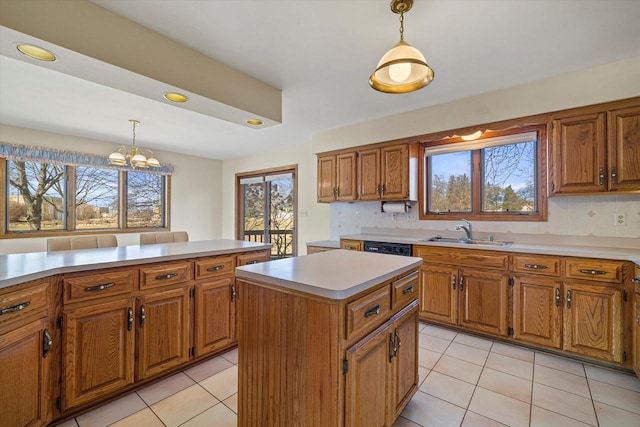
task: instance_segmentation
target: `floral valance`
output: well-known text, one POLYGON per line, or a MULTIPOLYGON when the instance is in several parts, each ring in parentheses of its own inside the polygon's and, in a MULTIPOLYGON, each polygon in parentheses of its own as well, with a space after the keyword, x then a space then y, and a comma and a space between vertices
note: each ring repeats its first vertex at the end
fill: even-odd
POLYGON ((47 148, 7 144, 0 144, 0 156, 12 160, 30 161, 61 164, 75 166, 87 166, 130 171, 143 171, 149 173, 154 173, 164 175, 171 175, 174 168, 169 165, 165 165, 155 168, 147 168, 143 169, 126 166, 117 166, 110 163, 107 158, 95 155, 70 151, 47 148))

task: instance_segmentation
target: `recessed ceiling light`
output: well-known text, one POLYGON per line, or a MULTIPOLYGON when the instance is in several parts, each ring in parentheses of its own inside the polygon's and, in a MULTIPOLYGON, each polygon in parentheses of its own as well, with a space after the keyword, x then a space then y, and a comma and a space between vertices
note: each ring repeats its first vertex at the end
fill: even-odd
POLYGON ((169 100, 173 102, 182 103, 187 101, 188 97, 182 94, 174 92, 168 92, 163 95, 165 99, 169 100))
POLYGON ((263 124, 264 123, 262 120, 256 119, 249 119, 245 121, 250 125, 255 126, 259 126, 263 124))
POLYGON ((37 46, 26 44, 21 44, 16 47, 23 54, 34 59, 45 61, 55 61, 56 57, 53 53, 43 48, 37 46))

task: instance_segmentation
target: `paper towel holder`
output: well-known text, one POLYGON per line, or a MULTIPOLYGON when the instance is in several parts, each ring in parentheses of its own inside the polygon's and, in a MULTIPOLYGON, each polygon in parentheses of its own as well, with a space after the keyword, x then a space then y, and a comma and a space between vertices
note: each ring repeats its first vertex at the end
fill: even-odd
POLYGON ((399 213, 403 212, 405 213, 410 212, 411 208, 411 204, 408 202, 393 202, 381 201, 381 213, 389 212, 394 213, 399 213), (385 204, 388 204, 386 211, 385 209, 385 204))

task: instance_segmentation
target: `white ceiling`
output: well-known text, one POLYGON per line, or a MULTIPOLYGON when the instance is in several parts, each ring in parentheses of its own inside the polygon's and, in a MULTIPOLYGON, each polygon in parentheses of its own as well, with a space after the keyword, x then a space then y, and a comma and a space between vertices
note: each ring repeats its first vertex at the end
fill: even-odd
POLYGON ((398 17, 389 10, 389 0, 92 0, 99 5, 268 84, 282 90, 282 124, 255 130, 88 81, 3 55, 0 59, 0 123, 120 143, 131 142, 130 118, 138 119, 137 140, 141 146, 217 159, 230 159, 310 141, 314 133, 376 118, 459 99, 640 55, 640 0, 416 0, 412 10, 405 15, 405 40, 422 52, 435 72, 434 82, 418 92, 399 95, 378 93, 368 86, 368 78, 382 55, 398 41, 398 17))

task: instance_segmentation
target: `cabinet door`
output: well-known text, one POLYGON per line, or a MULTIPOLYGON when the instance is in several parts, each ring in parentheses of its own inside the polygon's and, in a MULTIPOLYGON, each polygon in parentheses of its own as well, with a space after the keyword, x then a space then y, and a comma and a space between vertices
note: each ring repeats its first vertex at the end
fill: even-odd
POLYGON ((228 346, 234 343, 236 339, 235 290, 235 283, 233 278, 226 278, 195 285, 195 355, 199 356, 228 346))
POLYGON ((525 342, 560 349, 562 342, 562 283, 555 280, 535 276, 531 277, 515 277, 513 292, 513 317, 514 339, 525 342))
POLYGON ((358 154, 359 168, 358 166, 359 200, 379 200, 381 196, 380 150, 379 148, 360 151, 358 154))
POLYGON ((502 336, 507 336, 508 330, 507 322, 508 310, 508 275, 488 271, 463 269, 460 273, 459 278, 460 302, 459 324, 467 328, 502 336))
POLYGON ((0 368, 2 372, 0 382, 0 420, 0 426, 41 426, 47 423, 45 386, 47 379, 43 346, 44 331, 47 323, 47 319, 39 319, 0 336, 0 368))
POLYGON ((407 144, 381 148, 381 166, 382 200, 406 199, 409 197, 409 149, 407 144))
POLYGON ((588 193, 606 191, 606 164, 605 157, 606 153, 605 128, 605 113, 594 113, 576 116, 559 118, 552 121, 552 176, 550 182, 552 194, 575 193, 588 193))
POLYGON ((634 296, 634 300, 633 323, 632 327, 633 333, 633 368, 637 376, 640 378, 640 294, 635 293, 634 296))
POLYGON ((341 154, 336 156, 336 180, 337 192, 336 201, 353 201, 357 199, 356 168, 356 152, 351 153, 341 154))
POLYGON ((148 295, 137 299, 137 349, 138 357, 136 367, 136 379, 141 379, 149 377, 185 363, 189 360, 189 286, 148 295))
POLYGON ((392 380, 391 360, 392 348, 392 322, 388 322, 347 350, 348 371, 346 375, 345 427, 373 427, 390 426, 392 416, 389 402, 392 380))
POLYGON ((394 417, 390 424, 398 417, 409 401, 418 389, 418 305, 416 301, 401 312, 393 320, 395 344, 397 350, 393 362, 393 375, 392 406, 394 413, 394 417))
POLYGON ((450 324, 457 324, 458 316, 457 269, 439 266, 424 265, 419 268, 420 294, 420 317, 450 324))
POLYGON ((608 130, 608 171, 610 183, 609 190, 640 190, 640 105, 632 107, 608 112, 607 126, 608 130))
POLYGON ((64 377, 63 410, 69 408, 91 402, 100 397, 108 395, 132 383, 134 378, 133 372, 134 358, 134 299, 125 299, 76 309, 64 312, 63 317, 63 363, 64 377))
POLYGON ((318 202, 331 202, 335 200, 336 176, 336 156, 325 156, 323 157, 318 157, 317 168, 317 194, 318 202))
POLYGON ((569 283, 565 283, 564 342, 564 350, 600 359, 604 361, 622 363, 623 343, 622 337, 623 331, 623 290, 614 286, 569 283))

